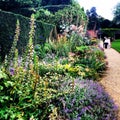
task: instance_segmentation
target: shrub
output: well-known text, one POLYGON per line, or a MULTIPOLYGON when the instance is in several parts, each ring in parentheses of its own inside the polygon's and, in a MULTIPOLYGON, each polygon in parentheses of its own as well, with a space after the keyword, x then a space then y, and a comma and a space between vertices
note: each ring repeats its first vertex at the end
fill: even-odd
POLYGON ((33 48, 33 43, 35 28, 35 22, 34 15, 31 16, 30 27, 29 38, 24 57, 22 59, 20 63, 18 63, 19 58, 18 57, 18 53, 15 51, 16 47, 16 43, 18 39, 19 35, 19 26, 18 21, 17 25, 13 44, 12 48, 10 52, 10 57, 6 58, 5 61, 4 65, 0 70, 0 103, 2 104, 0 112, 0 119, 30 119, 32 118, 44 120, 48 119, 48 118, 52 111, 55 107, 53 101, 55 101, 57 96, 58 97, 65 93, 64 92, 61 88, 60 90, 64 77, 56 73, 55 75, 47 73, 46 75, 42 76, 39 75, 39 65, 38 58, 37 56, 32 53, 34 53, 33 48))
POLYGON ((84 69, 85 67, 84 71, 86 75, 85 74, 85 78, 89 78, 94 80, 98 80, 100 76, 101 76, 103 72, 106 68, 106 64, 104 60, 104 55, 103 51, 102 51, 99 49, 94 47, 86 46, 81 46, 76 48, 77 54, 77 56, 75 62, 73 63, 75 67, 77 65, 83 66, 84 69))
POLYGON ((79 35, 75 33, 71 34, 71 35, 69 39, 70 45, 70 47, 72 52, 75 52, 76 48, 76 47, 80 46, 85 45, 85 42, 84 42, 82 37, 79 35))
POLYGON ((0 102, 1 106, 0 113, 0 119, 10 119, 12 120, 17 119, 21 120, 32 119, 49 120, 67 118, 71 120, 78 119, 90 119, 94 120, 103 119, 103 120, 107 119, 111 120, 115 118, 115 114, 116 110, 113 103, 106 94, 100 86, 92 81, 87 81, 81 82, 79 78, 77 82, 79 87, 76 87, 75 78, 77 77, 82 78, 86 76, 90 77, 93 75, 97 74, 98 70, 101 69, 101 63, 104 63, 102 54, 95 49, 87 46, 83 46, 79 47, 81 45, 85 45, 81 38, 79 39, 74 36, 71 41, 67 41, 65 36, 57 41, 45 43, 45 44, 40 46, 36 46, 34 52, 34 43, 33 41, 35 37, 35 22, 34 15, 31 15, 30 28, 27 45, 23 56, 22 55, 21 60, 18 55, 18 51, 16 48, 19 37, 20 29, 20 25, 17 21, 15 34, 12 47, 8 56, 5 60, 3 65, 0 66, 0 102), (85 64, 81 63, 81 59, 85 59, 85 64), (90 56, 93 52, 93 62, 90 56), (37 53, 40 57, 38 59, 37 53), (73 50, 75 53, 70 52, 73 50), (90 61, 87 63, 87 59, 90 61))
POLYGON ((61 104, 59 104, 61 116, 62 115, 69 120, 88 120, 86 119, 93 120, 116 120, 116 113, 118 109, 117 108, 114 104, 112 100, 111 100, 109 96, 104 90, 98 83, 94 82, 91 80, 88 80, 84 81, 80 81, 77 85, 74 91, 74 92, 71 93, 66 95, 60 99, 61 104))

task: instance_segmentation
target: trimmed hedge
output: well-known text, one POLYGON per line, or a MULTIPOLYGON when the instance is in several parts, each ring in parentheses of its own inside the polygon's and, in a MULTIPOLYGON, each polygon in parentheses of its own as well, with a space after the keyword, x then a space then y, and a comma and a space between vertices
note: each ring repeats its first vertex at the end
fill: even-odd
MULTIPOLYGON (((20 35, 18 43, 18 46, 17 46, 20 53, 22 53, 24 51, 25 47, 27 44, 29 38, 27 37, 29 37, 30 25, 30 18, 28 18, 18 14, 16 14, 9 12, 1 11, 0 9, 0 38, 1 56, 3 60, 5 55, 5 54, 9 53, 9 51, 11 47, 12 44, 15 31, 16 24, 17 18, 20 22, 20 35)), ((47 38, 49 38, 50 34, 53 29, 55 29, 55 26, 51 24, 46 23, 41 21, 36 21, 36 28, 35 35, 34 44, 39 44, 44 43, 47 38)))
POLYGON ((101 30, 102 34, 102 37, 107 36, 107 37, 111 37, 115 39, 120 39, 120 28, 105 28, 101 30))

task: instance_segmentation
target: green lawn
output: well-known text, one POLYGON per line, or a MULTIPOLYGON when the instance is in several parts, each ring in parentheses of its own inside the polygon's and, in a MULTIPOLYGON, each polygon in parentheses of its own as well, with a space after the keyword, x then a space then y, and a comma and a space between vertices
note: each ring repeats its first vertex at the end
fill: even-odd
POLYGON ((118 39, 112 42, 112 48, 113 48, 119 52, 120 52, 120 39, 118 39))

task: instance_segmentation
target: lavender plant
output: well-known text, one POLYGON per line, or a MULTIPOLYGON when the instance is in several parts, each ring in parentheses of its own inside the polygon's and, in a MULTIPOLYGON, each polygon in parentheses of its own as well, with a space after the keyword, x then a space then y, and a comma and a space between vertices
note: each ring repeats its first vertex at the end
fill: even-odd
POLYGON ((84 81, 80 81, 75 89, 75 91, 73 93, 66 95, 60 99, 60 100, 62 104, 62 109, 61 107, 61 103, 59 107, 61 108, 60 110, 62 115, 69 120, 88 120, 86 119, 93 120, 117 120, 117 114, 116 114, 118 109, 116 105, 114 103, 110 97, 98 83, 94 82, 91 80, 88 80, 84 81))

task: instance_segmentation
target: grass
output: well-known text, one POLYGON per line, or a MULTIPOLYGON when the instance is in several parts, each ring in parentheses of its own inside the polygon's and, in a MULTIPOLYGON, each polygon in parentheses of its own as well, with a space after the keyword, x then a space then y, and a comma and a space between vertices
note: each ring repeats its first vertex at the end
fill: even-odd
POLYGON ((112 48, 119 52, 120 52, 120 39, 118 39, 112 42, 112 48))

